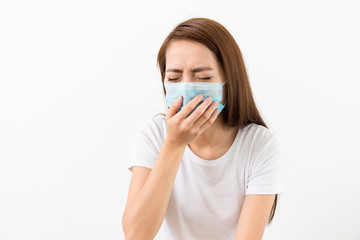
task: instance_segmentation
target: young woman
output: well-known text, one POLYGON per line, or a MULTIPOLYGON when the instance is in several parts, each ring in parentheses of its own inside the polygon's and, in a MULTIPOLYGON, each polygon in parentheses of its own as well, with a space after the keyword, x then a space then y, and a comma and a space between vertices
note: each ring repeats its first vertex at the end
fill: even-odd
POLYGON ((127 240, 152 239, 170 240, 174 239, 193 240, 261 239, 265 228, 273 219, 279 193, 285 191, 282 179, 283 150, 276 134, 268 129, 255 105, 241 52, 236 42, 229 32, 221 24, 206 18, 193 18, 179 24, 166 38, 158 54, 158 59, 164 92, 169 107, 166 113, 149 119, 138 130, 133 147, 133 155, 129 167, 132 172, 127 201, 122 220, 124 234, 127 240))

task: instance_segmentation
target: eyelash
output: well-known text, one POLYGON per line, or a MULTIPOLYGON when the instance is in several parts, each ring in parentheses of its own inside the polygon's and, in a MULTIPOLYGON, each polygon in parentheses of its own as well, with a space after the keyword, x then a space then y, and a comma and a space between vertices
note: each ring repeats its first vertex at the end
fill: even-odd
MULTIPOLYGON (((168 78, 168 81, 174 81, 178 79, 179 78, 168 78)), ((205 78, 201 78, 199 79, 206 80, 210 80, 211 78, 212 77, 207 77, 205 78)))

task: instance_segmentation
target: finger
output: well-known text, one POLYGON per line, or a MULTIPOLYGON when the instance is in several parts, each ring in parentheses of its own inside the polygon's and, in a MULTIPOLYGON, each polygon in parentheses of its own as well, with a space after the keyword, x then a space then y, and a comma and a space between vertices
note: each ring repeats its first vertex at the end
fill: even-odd
POLYGON ((179 109, 182 103, 182 96, 179 96, 177 100, 176 100, 171 104, 169 109, 168 110, 166 114, 166 119, 168 119, 172 117, 176 114, 178 109, 179 109))
POLYGON ((199 129, 199 134, 201 135, 205 130, 211 126, 216 119, 218 115, 219 110, 217 109, 214 111, 213 111, 209 119, 202 124, 199 129))
MULTIPOLYGON (((204 117, 202 115, 206 112, 207 108, 211 105, 212 101, 211 97, 207 97, 209 98, 206 98, 204 102, 203 102, 191 113, 189 117, 185 120, 187 125, 194 125, 197 120, 204 117)), ((202 122, 206 120, 207 120, 211 113, 210 112, 206 118, 207 119, 202 120, 202 122)))
POLYGON ((215 101, 210 104, 210 105, 202 115, 194 122, 193 127, 197 129, 201 127, 212 115, 218 104, 218 103, 219 102, 215 101))
POLYGON ((201 95, 198 95, 192 99, 180 110, 178 114, 177 114, 180 119, 185 119, 195 107, 199 104, 202 99, 203 101, 203 94, 199 94, 201 95))

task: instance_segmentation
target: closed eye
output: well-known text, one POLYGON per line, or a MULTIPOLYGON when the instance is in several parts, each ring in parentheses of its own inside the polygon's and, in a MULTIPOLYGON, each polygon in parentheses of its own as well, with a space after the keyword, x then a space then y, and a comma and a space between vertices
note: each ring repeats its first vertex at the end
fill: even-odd
MULTIPOLYGON (((175 81, 180 78, 168 78, 168 81, 175 81)), ((210 80, 211 78, 212 77, 207 77, 205 78, 200 78, 198 79, 205 80, 210 80)))

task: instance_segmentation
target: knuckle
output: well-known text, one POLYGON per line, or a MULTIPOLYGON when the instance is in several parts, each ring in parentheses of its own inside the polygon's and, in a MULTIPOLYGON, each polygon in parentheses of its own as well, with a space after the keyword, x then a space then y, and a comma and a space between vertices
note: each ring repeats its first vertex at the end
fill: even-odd
POLYGON ((179 131, 181 132, 185 132, 185 127, 182 125, 179 126, 179 131))
POLYGON ((209 118, 208 114, 206 113, 205 112, 202 116, 202 121, 204 122, 208 120, 209 118))
POLYGON ((184 126, 184 131, 187 133, 191 132, 191 127, 190 129, 187 125, 185 128, 184 126))
POLYGON ((211 118, 213 122, 216 120, 218 114, 216 113, 215 112, 211 118))
POLYGON ((192 128, 192 129, 189 130, 189 134, 192 135, 196 135, 196 130, 192 128))
POLYGON ((189 104, 191 103, 187 104, 184 108, 186 108, 186 111, 189 111, 194 108, 193 105, 194 104, 189 104))
POLYGON ((203 106, 199 103, 198 102, 194 102, 192 105, 192 109, 196 108, 197 109, 203 106))
POLYGON ((210 117, 208 121, 208 124, 211 125, 215 120, 215 118, 210 117))
POLYGON ((207 119, 210 117, 211 113, 210 111, 206 111, 202 114, 202 118, 207 119))
POLYGON ((192 136, 196 137, 195 138, 199 136, 200 134, 199 135, 199 130, 197 129, 193 129, 192 132, 192 136))
POLYGON ((200 107, 196 108, 194 112, 195 114, 199 115, 203 114, 204 110, 200 107))
POLYGON ((183 133, 187 133, 189 130, 187 126, 186 125, 182 125, 180 128, 180 131, 183 133))
POLYGON ((206 113, 206 118, 210 118, 213 111, 212 112, 210 108, 210 111, 206 111, 206 112, 205 115, 206 113))

